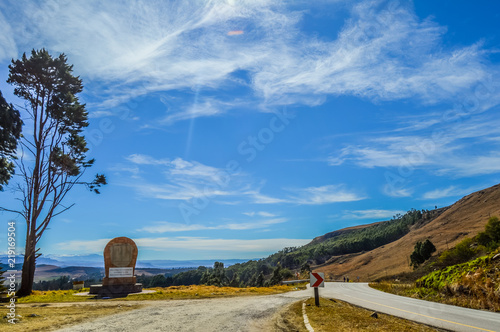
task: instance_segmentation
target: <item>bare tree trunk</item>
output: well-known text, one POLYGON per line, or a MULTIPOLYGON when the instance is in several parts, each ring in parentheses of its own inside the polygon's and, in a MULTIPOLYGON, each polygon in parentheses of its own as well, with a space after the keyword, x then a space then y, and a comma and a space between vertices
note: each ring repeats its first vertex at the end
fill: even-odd
POLYGON ((35 270, 36 266, 36 254, 35 249, 36 243, 33 238, 29 233, 26 240, 25 252, 22 273, 21 286, 16 295, 20 297, 31 295, 33 286, 35 270))

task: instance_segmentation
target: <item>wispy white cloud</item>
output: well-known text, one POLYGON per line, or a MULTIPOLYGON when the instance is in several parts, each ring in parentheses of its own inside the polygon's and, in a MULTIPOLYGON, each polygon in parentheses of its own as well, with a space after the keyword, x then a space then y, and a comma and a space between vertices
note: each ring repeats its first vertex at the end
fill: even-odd
POLYGON ((121 184, 125 186, 132 187, 142 195, 146 197, 169 200, 188 200, 194 198, 199 198, 208 199, 214 197, 242 196, 250 189, 251 182, 245 174, 229 172, 228 170, 214 167, 203 164, 196 161, 187 161, 181 158, 167 159, 160 159, 141 154, 133 154, 125 158, 134 165, 160 167, 160 172, 164 174, 165 178, 157 180, 153 183, 143 179, 142 181, 128 181, 121 184))
MULTIPOLYGON (((481 43, 451 49, 443 46, 442 38, 447 29, 430 20, 418 18, 409 4, 388 5, 370 1, 353 3, 350 16, 335 40, 317 39, 301 32, 299 24, 305 12, 298 7, 268 0, 188 2, 148 1, 104 2, 93 1, 67 2, 50 1, 38 2, 19 2, 13 0, 4 4, 5 20, 0 19, 4 38, 0 59, 10 58, 17 48, 46 47, 55 52, 66 52, 75 66, 75 71, 89 82, 87 93, 96 96, 102 107, 111 108, 136 97, 154 92, 203 88, 207 90, 221 88, 230 91, 236 86, 248 88, 265 104, 287 104, 296 103, 315 105, 322 103, 327 95, 349 95, 388 100, 417 97, 424 103, 454 99, 488 77, 497 77, 498 69, 488 64, 487 55, 481 43), (245 72, 248 79, 242 79, 236 72, 245 72)), ((167 114, 163 122, 168 123, 200 116, 220 115, 235 106, 208 97, 193 106, 167 114)), ((336 7, 335 1, 329 4, 332 11, 336 7)))
POLYGON ((236 222, 217 225, 212 226, 199 224, 187 224, 167 222, 155 222, 152 226, 147 226, 137 230, 151 233, 184 232, 188 231, 211 230, 245 230, 266 228, 271 225, 283 223, 288 220, 285 218, 275 218, 273 219, 261 220, 249 222, 236 222))
POLYGON ((114 112, 110 110, 94 110, 90 112, 88 117, 91 119, 95 118, 108 117, 114 116, 118 115, 114 112))
POLYGON ((135 178, 139 178, 140 171, 139 167, 133 166, 132 167, 128 166, 119 165, 115 165, 115 166, 109 168, 109 170, 114 172, 121 173, 127 173, 131 174, 131 176, 135 178))
POLYGON ((101 253, 103 249, 112 238, 106 239, 88 240, 72 240, 70 241, 57 243, 56 246, 62 249, 67 248, 66 254, 73 253, 73 252, 81 254, 88 253, 101 253))
POLYGON ((162 124, 171 124, 178 121, 192 119, 200 117, 208 117, 221 115, 232 109, 236 109, 249 108, 248 102, 243 102, 238 100, 226 101, 218 100, 212 97, 204 97, 200 99, 195 97, 195 101, 191 105, 179 108, 180 107, 172 108, 168 108, 167 114, 163 119, 159 121, 162 124))
POLYGON ((464 177, 498 173, 500 172, 500 152, 492 151, 485 154, 486 155, 474 156, 466 156, 462 157, 458 156, 454 156, 450 161, 450 163, 445 165, 441 171, 441 174, 456 174, 457 176, 464 177))
POLYGON ((448 51, 441 47, 441 37, 447 31, 430 20, 421 20, 404 4, 377 9, 378 2, 366 1, 354 7, 351 18, 346 24, 336 40, 330 42, 315 40, 302 41, 296 48, 289 47, 289 51, 274 66, 255 73, 256 88, 269 98, 294 93, 296 102, 302 95, 312 94, 355 95, 370 98, 391 100, 418 96, 425 103, 448 100, 489 76, 488 68, 483 64, 484 52, 479 44, 448 51))
POLYGON ((250 212, 243 212, 243 214, 252 217, 256 216, 267 217, 275 217, 278 215, 269 212, 263 211, 259 211, 257 212, 254 211, 250 212))
POLYGON ((432 200, 449 197, 461 196, 469 194, 476 190, 484 187, 482 186, 478 186, 466 188, 462 188, 453 185, 446 188, 440 188, 427 192, 423 194, 421 199, 428 200, 432 200))
POLYGON ((285 203, 290 204, 313 205, 319 205, 343 202, 349 202, 362 200, 366 198, 366 197, 346 188, 342 185, 323 185, 325 186, 287 189, 285 190, 291 193, 282 198, 273 197, 262 194, 260 191, 251 191, 247 192, 254 201, 255 203, 262 204, 278 204, 285 203))
POLYGON ((259 188, 259 190, 251 190, 246 192, 246 193, 255 203, 260 204, 277 204, 286 203, 290 202, 287 199, 272 197, 261 193, 259 188))
POLYGON ((393 210, 373 209, 366 210, 359 210, 347 211, 343 211, 343 215, 342 218, 345 219, 388 219, 398 214, 404 214, 406 211, 398 210, 393 210))
MULTIPOLYGON (((194 198, 200 198, 207 199, 220 197, 249 201, 258 204, 290 204, 317 205, 364 200, 366 197, 346 188, 342 185, 327 185, 315 187, 297 188, 285 188, 283 197, 275 197, 262 193, 263 183, 258 183, 250 177, 242 172, 231 174, 225 170, 205 165, 195 161, 186 161, 181 158, 169 159, 160 159, 140 154, 132 154, 125 159, 136 165, 161 166, 167 182, 156 181, 154 184, 143 181, 129 182, 122 185, 132 187, 144 196, 168 200, 188 200, 194 198)), ((265 212, 253 212, 262 217, 273 217, 273 214, 265 212)))
MULTIPOLYGON (((168 249, 175 250, 193 250, 214 252, 223 251, 230 251, 238 253, 251 253, 274 252, 283 249, 284 247, 301 246, 310 242, 310 239, 295 239, 283 238, 261 239, 214 239, 203 237, 157 237, 155 238, 135 238, 134 241, 137 245, 140 251, 145 249, 150 250, 163 251, 168 249)), ((76 240, 59 243, 55 246, 68 253, 76 252, 80 254, 87 253, 101 253, 106 244, 111 240, 109 239, 100 239, 96 240, 76 240)))
POLYGON ((17 47, 16 43, 14 39, 14 34, 9 23, 7 21, 2 13, 0 11, 0 31, 3 31, 0 35, 0 61, 4 59, 9 59, 17 57, 17 47))
POLYGON ((349 202, 362 200, 367 198, 354 192, 346 189, 340 185, 324 185, 326 186, 315 187, 311 187, 299 189, 293 189, 294 196, 289 199, 289 201, 294 203, 308 205, 318 205, 342 202, 349 202))
POLYGON ((399 186, 395 186, 390 183, 386 183, 388 184, 385 184, 382 191, 385 195, 396 198, 407 197, 411 197, 414 192, 414 188, 407 188, 399 186))
POLYGON ((435 123, 440 123, 439 127, 432 131, 407 128, 407 134, 405 135, 398 131, 390 133, 386 133, 381 137, 377 137, 367 140, 366 145, 351 145, 344 148, 328 160, 330 166, 337 166, 347 163, 353 163, 360 167, 371 168, 377 167, 403 169, 407 172, 423 168, 433 171, 436 175, 451 175, 459 177, 496 173, 500 171, 499 163, 500 157, 498 153, 500 132, 500 122, 491 111, 468 116, 462 116, 451 122, 442 120, 442 114, 435 123), (481 150, 473 148, 481 144, 481 150))

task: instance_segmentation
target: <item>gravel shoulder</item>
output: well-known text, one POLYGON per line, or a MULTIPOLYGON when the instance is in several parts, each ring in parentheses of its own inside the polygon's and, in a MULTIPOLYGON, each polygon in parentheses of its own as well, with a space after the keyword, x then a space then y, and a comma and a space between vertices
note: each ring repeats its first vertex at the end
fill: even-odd
POLYGON ((311 290, 305 290, 275 295, 248 297, 238 297, 214 299, 159 301, 141 301, 146 307, 139 309, 100 318, 85 323, 64 328, 56 331, 63 332, 120 331, 128 332, 151 331, 202 331, 206 332, 215 331, 265 331, 272 330, 272 318, 282 307, 297 301, 311 296, 311 290))

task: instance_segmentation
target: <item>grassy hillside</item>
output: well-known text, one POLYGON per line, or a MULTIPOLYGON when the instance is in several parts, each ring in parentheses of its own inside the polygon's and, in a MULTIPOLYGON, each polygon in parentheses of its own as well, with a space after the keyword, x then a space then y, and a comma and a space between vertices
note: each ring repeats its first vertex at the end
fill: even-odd
POLYGON ((495 215, 500 215, 500 184, 477 192, 466 196, 447 208, 431 220, 411 227, 410 231, 399 239, 370 251, 355 254, 332 257, 328 263, 317 267, 317 271, 321 271, 334 278, 347 274, 352 279, 358 276, 365 281, 371 281, 389 276, 413 271, 409 263, 409 257, 413 251, 415 243, 429 238, 437 248, 436 257, 446 250, 453 247, 466 237, 472 237, 484 230, 489 217, 495 215))
POLYGON ((480 309, 488 309, 494 311, 500 311, 500 255, 498 250, 490 254, 480 257, 465 263, 453 265, 431 273, 417 280, 415 294, 427 294, 451 299, 453 304, 466 304, 472 301, 472 307, 480 309))
POLYGON ((372 284, 372 287, 389 292, 402 295, 478 309, 485 309, 493 311, 500 311, 500 220, 494 216, 489 218, 484 231, 471 238, 467 237, 461 241, 454 247, 449 249, 418 267, 415 271, 398 276, 397 281, 388 279, 380 283, 372 284))

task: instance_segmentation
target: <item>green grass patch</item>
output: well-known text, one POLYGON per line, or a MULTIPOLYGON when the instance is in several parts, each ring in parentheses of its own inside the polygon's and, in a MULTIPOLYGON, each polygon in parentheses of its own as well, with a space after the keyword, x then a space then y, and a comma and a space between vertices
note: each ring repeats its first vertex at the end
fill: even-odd
POLYGON ((430 273, 416 281, 416 283, 408 284, 386 281, 370 284, 370 286, 376 289, 394 294, 465 307, 469 308, 490 310, 500 312, 500 258, 493 259, 499 252, 498 250, 488 255, 483 256, 466 263, 456 264, 430 273))

